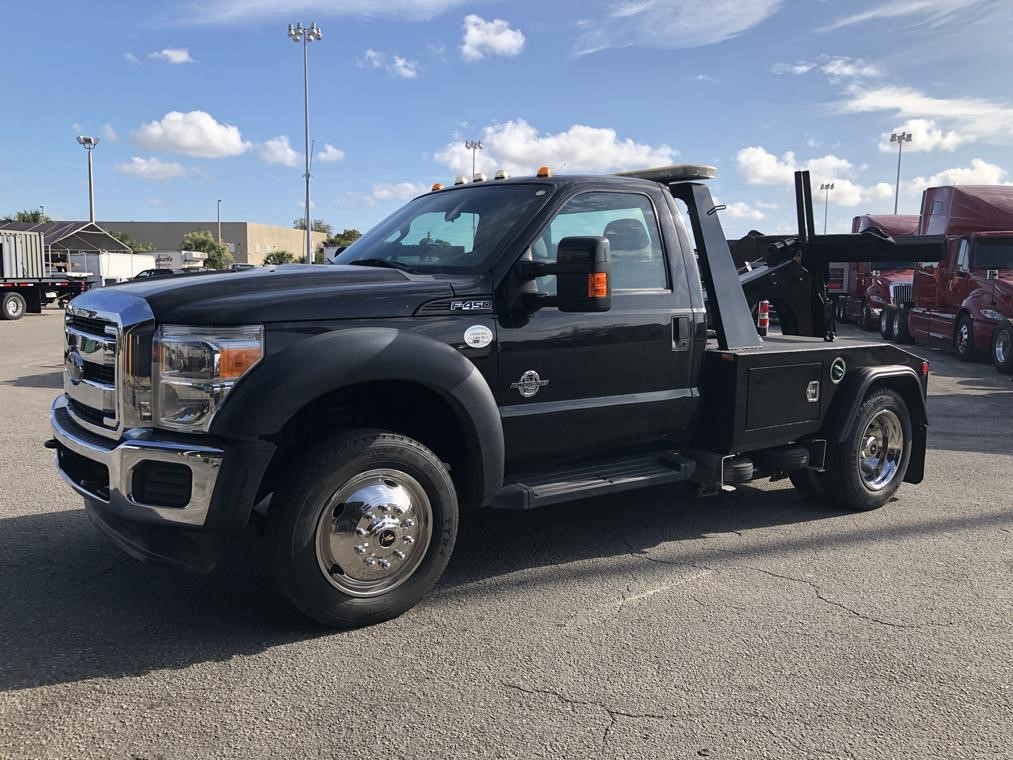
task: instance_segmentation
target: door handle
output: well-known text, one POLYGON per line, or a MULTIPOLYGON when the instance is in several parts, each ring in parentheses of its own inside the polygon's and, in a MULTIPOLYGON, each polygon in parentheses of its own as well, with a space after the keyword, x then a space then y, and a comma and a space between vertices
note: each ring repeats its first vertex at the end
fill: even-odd
POLYGON ((683 351, 688 350, 690 344, 691 330, 691 316, 673 316, 672 321, 672 351, 683 351))

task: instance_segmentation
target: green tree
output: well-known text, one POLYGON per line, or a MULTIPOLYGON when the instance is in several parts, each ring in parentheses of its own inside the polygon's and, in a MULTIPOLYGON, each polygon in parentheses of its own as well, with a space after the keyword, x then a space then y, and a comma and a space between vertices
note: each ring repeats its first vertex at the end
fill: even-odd
POLYGON ((295 256, 290 252, 285 250, 278 250, 268 253, 265 257, 263 263, 266 265, 277 265, 294 263, 296 260, 295 256))
POLYGON ((134 252, 147 252, 155 250, 155 245, 148 243, 141 243, 128 234, 124 232, 113 230, 106 230, 110 235, 128 247, 134 252))
POLYGON ((235 260, 224 243, 219 243, 211 232, 207 230, 197 230, 186 234, 180 244, 180 251, 197 251, 204 252, 207 256, 205 263, 206 268, 221 270, 229 268, 235 260))
MULTIPOLYGON (((314 253, 313 263, 317 264, 321 264, 326 263, 326 258, 322 247, 318 247, 314 253)), ((298 258, 298 263, 304 264, 306 261, 306 257, 302 256, 298 258)))
POLYGON ((12 222, 37 224, 53 221, 50 217, 42 212, 41 209, 29 210, 31 209, 24 209, 15 212, 14 214, 3 217, 0 221, 4 223, 12 222))
POLYGON ((361 237, 362 233, 356 229, 352 228, 346 228, 340 233, 329 236, 322 244, 325 247, 346 247, 350 245, 361 237))
MULTIPOLYGON (((311 223, 311 230, 315 232, 320 232, 324 233, 328 236, 331 236, 333 232, 331 225, 321 219, 314 219, 311 223)), ((301 217, 293 220, 293 229, 306 230, 305 218, 301 217)))

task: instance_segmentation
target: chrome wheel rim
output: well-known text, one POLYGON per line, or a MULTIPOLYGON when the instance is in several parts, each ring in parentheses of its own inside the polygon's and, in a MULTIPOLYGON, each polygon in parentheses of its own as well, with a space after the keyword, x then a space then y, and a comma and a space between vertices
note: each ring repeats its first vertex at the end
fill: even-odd
POLYGON ((408 580, 420 565, 428 550, 432 535, 433 516, 431 503, 423 487, 411 476, 400 470, 383 468, 366 471, 354 477, 335 492, 321 511, 316 530, 316 552, 320 570, 329 583, 344 594, 356 597, 374 597, 390 591, 408 580))
POLYGON ((887 333, 890 323, 888 320, 888 314, 886 309, 882 309, 880 317, 880 327, 881 331, 884 335, 887 333))
POLYGON ((22 310, 21 303, 17 298, 9 298, 6 307, 7 315, 10 317, 15 318, 21 315, 22 310))
POLYGON ((1005 364, 1009 356, 1010 346, 1010 333, 1006 330, 1001 330, 996 338, 995 349, 995 358, 998 364, 1005 364))
POLYGON ((967 351, 970 339, 970 329, 968 324, 964 323, 958 328, 957 343, 957 351, 962 354, 967 351))
POLYGON ((903 429, 897 415, 888 408, 878 412, 869 422, 861 438, 861 448, 859 452, 859 470, 864 486, 873 491, 882 490, 893 481, 899 469, 904 449, 903 429))
POLYGON ((894 316, 893 325, 893 329, 894 335, 898 337, 900 336, 901 316, 900 312, 896 312, 894 316))

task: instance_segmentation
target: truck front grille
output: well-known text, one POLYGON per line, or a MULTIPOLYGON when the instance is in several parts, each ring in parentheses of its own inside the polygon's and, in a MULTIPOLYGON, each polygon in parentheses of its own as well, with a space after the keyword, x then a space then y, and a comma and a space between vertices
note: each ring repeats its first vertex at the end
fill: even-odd
POLYGON ((891 297, 894 305, 902 306, 913 301, 913 284, 897 284, 891 286, 891 297))
POLYGON ((117 385, 119 328, 114 322, 68 311, 65 323, 64 386, 70 412, 79 424, 95 432, 111 437, 118 437, 119 409, 117 385))

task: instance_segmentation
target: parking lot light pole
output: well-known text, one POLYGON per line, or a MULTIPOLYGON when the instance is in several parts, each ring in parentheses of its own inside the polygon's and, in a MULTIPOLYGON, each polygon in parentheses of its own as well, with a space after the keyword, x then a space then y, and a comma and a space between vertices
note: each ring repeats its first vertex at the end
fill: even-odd
POLYGON ((904 142, 911 142, 913 138, 912 133, 903 132, 891 134, 890 143, 898 143, 898 156, 897 173, 895 193, 895 199, 894 216, 898 213, 899 191, 902 151, 904 142))
POLYGON ((221 217, 221 208, 222 200, 218 198, 217 203, 217 231, 218 243, 222 244, 221 217))
POLYGON ((296 43, 303 42, 304 76, 304 133, 305 155, 305 231, 306 265, 313 264, 313 257, 311 231, 311 163, 309 133, 308 54, 308 43, 322 39, 322 32, 314 21, 307 27, 303 27, 301 23, 288 25, 288 36, 296 43))
POLYGON ((825 191, 825 207, 824 230, 823 234, 826 235, 827 231, 828 206, 829 202, 829 192, 835 189, 834 183, 823 183, 820 187, 820 191, 825 191))
POLYGON ((476 159, 477 151, 484 148, 480 140, 465 140, 465 148, 472 151, 472 172, 471 179, 473 182, 476 172, 476 159))
POLYGON ((81 135, 77 137, 77 142, 86 149, 88 156, 88 172, 89 194, 89 220, 93 225, 95 221, 94 189, 93 176, 93 164, 92 153, 100 142, 99 138, 81 135))

